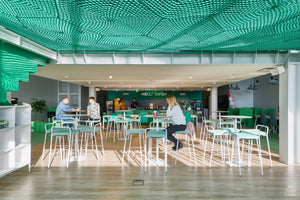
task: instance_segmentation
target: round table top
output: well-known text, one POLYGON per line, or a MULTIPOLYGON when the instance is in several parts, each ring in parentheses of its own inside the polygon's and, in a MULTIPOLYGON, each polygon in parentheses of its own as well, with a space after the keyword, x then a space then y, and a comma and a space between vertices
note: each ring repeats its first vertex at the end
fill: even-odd
POLYGON ((222 116, 222 118, 226 118, 239 119, 246 119, 253 118, 251 116, 247 116, 235 115, 224 115, 226 116, 222 116))

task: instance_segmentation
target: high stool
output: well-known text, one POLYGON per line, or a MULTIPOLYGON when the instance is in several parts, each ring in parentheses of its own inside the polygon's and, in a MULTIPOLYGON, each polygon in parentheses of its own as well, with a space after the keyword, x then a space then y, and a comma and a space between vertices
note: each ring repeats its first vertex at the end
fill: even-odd
MULTIPOLYGON (((225 161, 225 153, 223 151, 223 136, 226 136, 227 138, 227 142, 228 156, 229 154, 229 149, 228 140, 229 132, 226 130, 221 129, 215 130, 214 127, 210 126, 206 126, 207 134, 213 136, 213 138, 211 152, 209 167, 211 167, 211 165, 214 149, 215 138, 218 136, 221 144, 221 153, 222 161, 225 161)), ((206 139, 204 149, 203 161, 205 164, 205 156, 206 152, 207 140, 208 137, 206 137, 206 139)), ((217 149, 217 155, 218 153, 218 147, 217 149)))
POLYGON ((70 158, 71 154, 72 156, 72 151, 73 139, 72 135, 77 133, 79 131, 75 130, 74 130, 69 127, 57 127, 53 126, 51 129, 51 134, 50 147, 48 164, 48 168, 50 168, 51 162, 52 144, 54 135, 56 138, 54 150, 54 157, 56 153, 56 147, 57 139, 59 139, 61 156, 61 160, 63 160, 65 156, 64 142, 64 137, 67 136, 68 138, 68 154, 67 163, 67 167, 68 169, 70 158), (62 148, 61 146, 61 140, 63 140, 62 148))
POLYGON ((177 161, 178 149, 179 142, 178 137, 180 135, 185 135, 186 137, 186 142, 188 146, 188 148, 190 159, 191 157, 191 153, 189 141, 189 137, 191 138, 193 151, 195 164, 197 165, 197 163, 195 153, 194 142, 194 138, 192 132, 192 131, 186 133, 185 131, 178 131, 174 133, 175 136, 177 140, 176 148, 176 152, 175 165, 177 165, 177 161))
POLYGON ((150 162, 152 155, 152 139, 155 138, 156 140, 156 161, 158 165, 159 159, 159 150, 158 139, 162 138, 163 140, 164 150, 164 154, 165 158, 164 163, 165 169, 165 173, 167 173, 167 129, 163 128, 148 128, 146 129, 145 146, 144 144, 145 152, 145 173, 147 170, 147 159, 150 166, 150 162), (149 142, 148 151, 148 157, 147 154, 146 147, 147 141, 147 137, 149 142))
POLYGON ((142 146, 141 135, 146 134, 146 129, 127 129, 126 132, 124 146, 122 160, 122 165, 124 160, 124 155, 127 154, 129 158, 131 146, 132 140, 132 135, 137 134, 139 135, 139 144, 141 160, 141 164, 143 163, 142 154, 142 146), (130 138, 128 150, 126 153, 126 150, 127 136, 129 136, 130 134, 130 138))
POLYGON ((87 156, 88 144, 89 138, 91 138, 92 142, 92 149, 90 150, 94 151, 94 144, 95 142, 96 157, 99 162, 98 144, 97 146, 96 132, 99 132, 100 136, 101 145, 100 145, 102 148, 102 153, 104 156, 104 148, 102 135, 101 122, 98 123, 91 126, 88 126, 84 128, 81 128, 80 130, 82 134, 81 145, 80 152, 80 156, 81 154, 83 139, 85 140, 85 157, 87 156))
MULTIPOLYGON (((266 137, 268 149, 268 154, 267 154, 269 157, 271 168, 272 166, 272 160, 270 151, 269 138, 268 139, 269 131, 269 127, 267 126, 261 125, 257 125, 255 129, 243 129, 240 131, 244 132, 249 133, 260 136, 261 137, 266 137)), ((252 143, 251 145, 251 154, 252 152, 252 143)))
POLYGON ((46 123, 44 127, 45 131, 44 144, 43 145, 42 158, 40 159, 44 160, 45 144, 46 146, 47 136, 49 134, 51 134, 51 129, 54 124, 55 123, 47 123, 47 125, 46 123))

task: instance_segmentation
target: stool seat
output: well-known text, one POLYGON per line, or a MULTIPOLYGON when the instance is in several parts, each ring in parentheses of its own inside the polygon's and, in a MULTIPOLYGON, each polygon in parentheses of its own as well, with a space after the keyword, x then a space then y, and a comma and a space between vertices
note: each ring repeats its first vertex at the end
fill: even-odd
POLYGON ((255 135, 250 133, 244 132, 239 132, 241 133, 236 134, 238 133, 232 133, 233 136, 236 137, 238 136, 239 139, 260 139, 259 135, 255 135))
POLYGON ((211 135, 220 136, 225 135, 229 135, 229 132, 226 130, 222 130, 218 129, 220 130, 207 130, 207 132, 211 135))
POLYGON ((257 129, 243 129, 240 131, 247 133, 253 134, 256 135, 267 136, 268 135, 267 132, 262 131, 257 129))
POLYGON ((148 138, 159 138, 166 137, 166 132, 161 130, 155 131, 157 130, 152 130, 148 132, 147 135, 148 138))
POLYGON ((145 133, 146 129, 127 129, 126 133, 129 134, 141 134, 145 133))
MULTIPOLYGON (((53 128, 53 135, 58 136, 65 136, 70 135, 70 134, 69 130, 61 128, 57 129, 59 128, 55 128, 54 130, 53 128)), ((78 133, 78 130, 71 129, 71 134, 75 134, 78 133)))

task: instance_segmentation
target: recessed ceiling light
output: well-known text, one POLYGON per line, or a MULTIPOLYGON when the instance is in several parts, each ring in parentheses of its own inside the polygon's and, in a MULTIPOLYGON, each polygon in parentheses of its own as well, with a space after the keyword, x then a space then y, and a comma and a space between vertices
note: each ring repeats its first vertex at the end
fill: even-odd
POLYGON ((112 79, 112 77, 113 76, 109 75, 109 79, 112 79))
POLYGON ((214 86, 216 83, 217 82, 213 82, 214 86))
POLYGON ((140 90, 136 89, 136 93, 137 92, 140 90))
POLYGON ((133 86, 129 86, 130 90, 132 87, 133 86))
POLYGON ((193 78, 191 74, 190 73, 189 77, 191 80, 193 78))
POLYGON ((88 84, 91 84, 91 81, 88 81, 88 84))
POLYGON ((64 75, 64 78, 68 78, 69 76, 68 75, 64 75))
POLYGON ((107 88, 107 86, 103 87, 106 88, 107 88))

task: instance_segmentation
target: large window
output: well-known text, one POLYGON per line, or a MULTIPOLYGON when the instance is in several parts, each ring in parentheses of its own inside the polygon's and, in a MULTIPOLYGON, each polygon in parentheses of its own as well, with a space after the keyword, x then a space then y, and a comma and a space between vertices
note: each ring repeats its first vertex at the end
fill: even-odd
POLYGON ((76 108, 80 107, 81 103, 81 97, 80 99, 81 93, 81 86, 79 85, 59 81, 58 86, 58 98, 59 96, 58 102, 60 102, 64 96, 68 96, 70 99, 70 101, 69 106, 72 108, 76 108))

